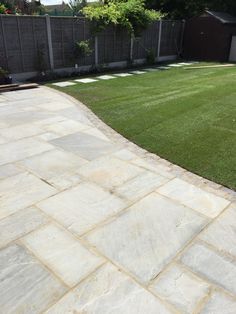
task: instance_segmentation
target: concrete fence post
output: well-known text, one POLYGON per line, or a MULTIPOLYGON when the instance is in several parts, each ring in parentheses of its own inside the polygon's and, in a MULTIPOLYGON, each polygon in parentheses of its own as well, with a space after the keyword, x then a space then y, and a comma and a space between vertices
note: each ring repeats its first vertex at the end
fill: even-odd
MULTIPOLYGON (((3 20, 3 16, 1 15, 0 15, 1 25, 2 31, 3 41, 4 51, 5 57, 6 67, 8 71, 9 69, 8 58, 7 43, 5 35, 5 32, 3 20)), ((0 61, 0 66, 4 66, 3 63, 2 65, 0 61)))
POLYGON ((49 55, 50 69, 53 70, 54 68, 54 58, 53 53, 52 40, 51 27, 50 16, 48 15, 46 15, 46 27, 47 31, 48 47, 49 55))
POLYGON ((21 63, 22 67, 22 71, 23 73, 25 69, 24 64, 23 50, 22 43, 21 32, 20 27, 19 16, 16 16, 16 21, 18 36, 20 49, 21 63))
POLYGON ((131 34, 130 50, 130 59, 131 63, 133 60, 133 53, 134 39, 133 35, 131 34))
POLYGON ((98 57, 99 59, 98 50, 98 36, 95 36, 95 66, 97 67, 99 63, 98 57))
POLYGON ((159 30, 158 41, 157 56, 157 61, 159 61, 160 57, 161 46, 162 30, 162 20, 160 20, 159 23, 159 30))

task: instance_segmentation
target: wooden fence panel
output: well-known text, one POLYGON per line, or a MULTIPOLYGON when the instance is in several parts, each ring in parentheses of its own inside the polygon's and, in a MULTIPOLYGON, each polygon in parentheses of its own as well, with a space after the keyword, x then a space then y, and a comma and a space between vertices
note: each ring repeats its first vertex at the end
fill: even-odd
MULTIPOLYGON (((12 73, 20 73, 47 70, 53 68, 57 69, 73 67, 77 64, 80 66, 91 66, 95 65, 95 54, 97 57, 97 65, 104 65, 114 62, 129 61, 131 56, 133 60, 146 59, 148 51, 152 51, 156 57, 158 56, 159 33, 160 22, 156 22, 149 26, 141 35, 139 39, 134 41, 132 50, 131 37, 127 31, 112 26, 97 35, 97 45, 95 48, 95 37, 92 32, 91 27, 91 23, 83 18, 65 17, 27 16, 0 15, 0 66, 8 70, 12 73), (80 58, 75 58, 74 52, 75 42, 89 39, 92 50, 92 55, 80 58), (50 52, 51 60, 49 56, 49 50, 50 52)), ((182 21, 162 21, 162 29, 160 43, 160 56, 164 56, 177 55, 180 49, 183 27, 182 21)))

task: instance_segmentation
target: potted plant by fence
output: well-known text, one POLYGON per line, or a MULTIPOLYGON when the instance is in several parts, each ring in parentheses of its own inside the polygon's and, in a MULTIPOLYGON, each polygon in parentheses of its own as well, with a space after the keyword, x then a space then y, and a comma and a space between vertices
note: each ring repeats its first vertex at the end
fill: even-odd
POLYGON ((13 83, 12 82, 12 78, 9 75, 8 71, 4 70, 1 66, 0 68, 0 85, 9 84, 13 83))

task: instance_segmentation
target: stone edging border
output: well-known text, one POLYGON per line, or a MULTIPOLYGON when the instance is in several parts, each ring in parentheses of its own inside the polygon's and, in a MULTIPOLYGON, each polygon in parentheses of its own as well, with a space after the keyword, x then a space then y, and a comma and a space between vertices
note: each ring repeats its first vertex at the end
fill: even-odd
POLYGON ((225 198, 231 202, 236 202, 236 191, 230 189, 226 187, 202 177, 187 170, 164 159, 153 153, 151 153, 135 144, 131 142, 106 124, 98 117, 84 104, 73 97, 63 92, 56 89, 45 86, 40 86, 40 88, 44 88, 52 90, 56 93, 60 94, 72 102, 84 112, 86 117, 101 131, 110 139, 114 142, 122 145, 134 153, 139 157, 144 159, 152 164, 159 163, 159 164, 170 168, 170 173, 177 177, 206 191, 214 194, 221 197, 225 198))

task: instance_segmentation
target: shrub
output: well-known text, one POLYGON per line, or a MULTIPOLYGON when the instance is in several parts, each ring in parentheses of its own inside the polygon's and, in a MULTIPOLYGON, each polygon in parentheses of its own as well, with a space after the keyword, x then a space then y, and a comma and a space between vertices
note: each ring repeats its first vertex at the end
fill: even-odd
POLYGON ((93 51, 90 46, 90 42, 89 40, 85 40, 83 41, 79 41, 75 43, 75 55, 76 59, 78 57, 83 57, 91 55, 93 51))

